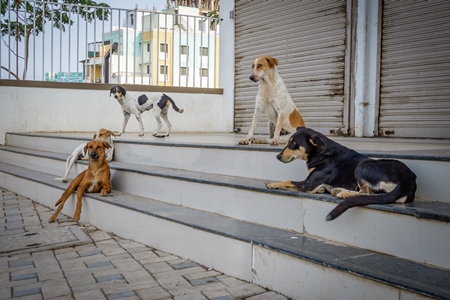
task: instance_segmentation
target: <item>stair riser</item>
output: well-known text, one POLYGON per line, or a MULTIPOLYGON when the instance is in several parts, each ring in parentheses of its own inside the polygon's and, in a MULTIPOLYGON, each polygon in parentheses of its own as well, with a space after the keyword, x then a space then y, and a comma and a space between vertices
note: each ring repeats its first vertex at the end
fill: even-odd
POLYGON ((112 170, 112 183, 114 188, 123 192, 151 198, 157 200, 200 210, 212 212, 237 219, 279 228, 302 232, 302 199, 294 197, 287 197, 215 185, 192 182, 155 176, 142 176, 142 174, 112 170))
MULTIPOLYGON (((113 188, 119 191, 200 210, 212 212, 233 218, 279 228, 291 230, 337 242, 351 245, 417 261, 450 268, 450 233, 448 229, 449 224, 381 211, 362 208, 352 208, 337 219, 330 222, 325 222, 325 216, 334 208, 336 204, 326 202, 290 196, 278 195, 234 188, 147 175, 132 172, 122 171, 112 169, 111 176, 113 188), (349 224, 358 224, 358 226, 349 226, 349 224)), ((9 161, 14 161, 20 166, 41 170, 40 165, 64 168, 64 163, 60 161, 54 162, 48 159, 37 158, 30 162, 25 161, 31 157, 25 157, 9 152, 4 152, 16 157, 5 157, 9 161)), ((78 164, 76 168, 80 172, 86 166, 78 164)))
POLYGON ((322 237, 328 240, 334 241, 396 256, 447 268, 450 268, 450 224, 393 213, 371 209, 357 208, 352 208, 333 221, 325 222, 325 217, 337 204, 304 199, 303 204, 304 214, 303 219, 304 231, 312 236, 322 237))
MULTIPOLYGON (((91 198, 84 200, 81 222, 87 222, 105 231, 113 232, 118 235, 197 262, 206 266, 247 281, 253 282, 295 299, 428 299, 417 294, 413 294, 395 287, 384 284, 345 272, 329 268, 249 243, 232 239, 154 217, 141 213, 105 203, 91 198), (348 287, 343 290, 342 286, 348 287)), ((63 190, 6 174, 0 172, 0 180, 4 188, 33 199, 46 206, 52 206, 63 190)), ((69 199, 62 213, 72 216, 74 209, 74 199, 69 199)))
POLYGON ((71 138, 66 139, 64 138, 51 138, 35 136, 28 136, 12 134, 6 134, 6 144, 10 146, 15 146, 30 149, 38 150, 47 151, 66 154, 67 156, 71 154, 78 146, 86 141, 82 140, 78 140, 71 138))
POLYGON ((384 299, 400 299, 429 300, 429 298, 364 278, 353 275, 349 273, 336 270, 304 260, 298 259, 288 255, 257 246, 253 246, 253 278, 254 282, 267 288, 278 291, 283 294, 294 299, 363 299, 367 300, 371 299, 375 300, 384 299))

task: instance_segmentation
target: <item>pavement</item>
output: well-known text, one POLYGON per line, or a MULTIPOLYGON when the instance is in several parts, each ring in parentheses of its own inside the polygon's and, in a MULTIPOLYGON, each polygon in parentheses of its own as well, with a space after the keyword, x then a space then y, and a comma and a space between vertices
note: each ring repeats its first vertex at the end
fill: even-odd
POLYGON ((56 223, 47 222, 54 210, 0 187, 1 219, 0 236, 0 299, 160 299, 204 299, 225 300, 232 299, 275 300, 288 298, 274 292, 205 267, 197 263, 163 251, 103 231, 89 224, 75 222, 61 213, 56 223))

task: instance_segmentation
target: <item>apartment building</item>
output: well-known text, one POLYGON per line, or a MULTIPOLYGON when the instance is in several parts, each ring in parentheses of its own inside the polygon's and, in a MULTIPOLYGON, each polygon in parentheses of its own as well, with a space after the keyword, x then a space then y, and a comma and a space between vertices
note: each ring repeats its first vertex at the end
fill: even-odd
POLYGON ((126 12, 121 24, 102 34, 102 41, 94 42, 89 45, 88 58, 83 61, 86 81, 91 82, 142 84, 165 86, 206 87, 218 87, 218 64, 219 26, 211 26, 210 20, 200 15, 198 8, 190 7, 175 7, 159 12, 138 9, 126 12))

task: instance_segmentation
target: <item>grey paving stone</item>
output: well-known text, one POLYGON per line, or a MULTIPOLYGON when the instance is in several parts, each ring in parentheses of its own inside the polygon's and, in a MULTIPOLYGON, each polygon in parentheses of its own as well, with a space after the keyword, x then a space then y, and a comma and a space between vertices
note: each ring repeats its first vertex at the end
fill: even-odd
POLYGON ((111 262, 112 261, 99 261, 101 262, 96 262, 86 263, 87 268, 95 268, 108 266, 109 267, 114 267, 111 262))
POLYGON ((37 294, 41 295, 41 288, 30 288, 26 289, 18 289, 13 291, 13 297, 16 298, 33 295, 37 295, 37 294))
POLYGON ((177 270, 172 270, 155 274, 155 278, 159 279, 160 278, 176 276, 185 276, 199 273, 204 272, 204 269, 201 267, 191 267, 193 268, 188 268, 177 270))
POLYGON ((218 282, 218 279, 217 279, 213 277, 206 277, 198 279, 190 280, 191 285, 196 286, 208 284, 218 282))
POLYGON ((37 278, 37 273, 27 273, 25 274, 21 274, 13 276, 11 276, 11 281, 27 280, 28 279, 37 278))
POLYGON ((126 292, 121 292, 108 295, 107 294, 107 299, 110 300, 123 299, 125 298, 136 297, 136 293, 132 291, 124 291, 126 292))
POLYGON ((109 275, 96 277, 97 282, 102 283, 102 282, 111 281, 117 281, 124 280, 123 276, 120 274, 115 274, 113 275, 109 275))
POLYGON ((79 251, 78 253, 80 257, 85 257, 97 255, 103 255, 102 251, 100 250, 90 250, 92 251, 81 252, 79 251))
POLYGON ((32 261, 14 261, 9 263, 9 268, 15 268, 27 266, 34 266, 34 262, 32 261))
POLYGON ((23 223, 23 219, 19 218, 15 219, 7 219, 6 222, 9 226, 9 224, 18 223, 23 223))
POLYGON ((194 262, 189 261, 187 262, 176 264, 171 264, 172 267, 177 270, 182 269, 197 267, 198 265, 194 262))

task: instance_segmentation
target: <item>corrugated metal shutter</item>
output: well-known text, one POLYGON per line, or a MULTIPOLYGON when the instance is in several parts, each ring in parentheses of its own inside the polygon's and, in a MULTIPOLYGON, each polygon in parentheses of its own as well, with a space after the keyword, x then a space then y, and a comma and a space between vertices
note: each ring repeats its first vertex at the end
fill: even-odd
MULTIPOLYGON (((269 55, 279 60, 278 70, 300 112, 304 118, 306 125, 327 133, 331 130, 347 129, 348 108, 344 108, 347 104, 347 89, 345 83, 345 62, 347 29, 346 24, 346 0, 325 0, 323 1, 235 1, 235 128, 241 128, 243 133, 248 132, 253 115, 258 84, 249 80, 253 60, 257 57, 263 55, 269 55)), ((256 132, 267 133, 267 117, 261 119, 256 132)))
POLYGON ((417 137, 450 138, 450 1, 420 1, 412 0, 406 1, 384 0, 383 14, 380 91, 379 134, 400 137, 417 137))

